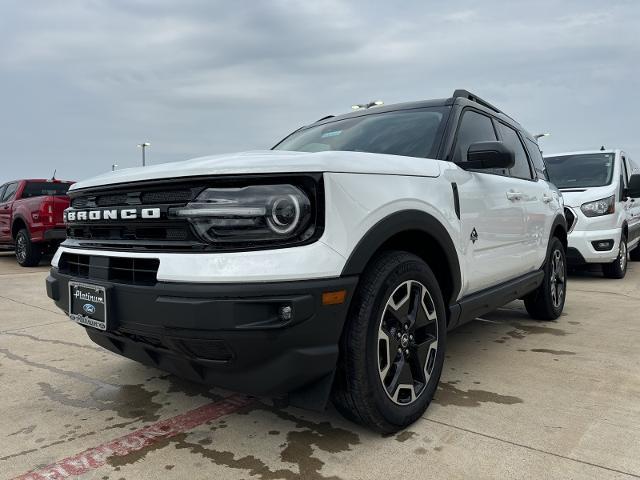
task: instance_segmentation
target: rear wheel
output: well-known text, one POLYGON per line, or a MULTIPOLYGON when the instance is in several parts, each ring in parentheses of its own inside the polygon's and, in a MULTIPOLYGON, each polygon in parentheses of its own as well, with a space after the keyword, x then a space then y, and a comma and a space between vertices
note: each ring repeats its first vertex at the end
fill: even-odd
POLYGON ((534 291, 527 295, 524 299, 526 309, 531 317, 540 320, 554 320, 559 317, 562 312, 564 306, 566 295, 567 264, 564 247, 558 238, 554 237, 551 241, 549 256, 545 264, 544 271, 544 278, 542 284, 534 291))
POLYGON ((617 258, 611 263, 602 265, 603 275, 608 278, 621 279, 625 277, 627 268, 627 257, 628 253, 626 236, 623 234, 620 240, 619 250, 617 258))
POLYGON ((443 365, 446 333, 445 306, 437 280, 428 265, 415 255, 398 251, 384 253, 371 262, 360 281, 341 342, 341 352, 333 395, 334 404, 349 419, 383 433, 393 433, 408 426, 422 415, 430 403, 437 388, 443 365))
POLYGON ((15 240, 15 253, 17 261, 22 267, 29 267, 38 265, 40 261, 42 254, 41 246, 32 242, 26 229, 22 229, 18 233, 15 240))

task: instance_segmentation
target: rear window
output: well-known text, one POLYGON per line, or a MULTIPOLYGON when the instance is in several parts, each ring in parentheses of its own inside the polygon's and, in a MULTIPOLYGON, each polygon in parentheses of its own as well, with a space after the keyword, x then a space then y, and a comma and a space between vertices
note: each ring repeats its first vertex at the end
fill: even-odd
POLYGON ((62 196, 66 195, 72 183, 37 182, 28 182, 26 185, 22 194, 22 198, 28 198, 42 196, 62 196))

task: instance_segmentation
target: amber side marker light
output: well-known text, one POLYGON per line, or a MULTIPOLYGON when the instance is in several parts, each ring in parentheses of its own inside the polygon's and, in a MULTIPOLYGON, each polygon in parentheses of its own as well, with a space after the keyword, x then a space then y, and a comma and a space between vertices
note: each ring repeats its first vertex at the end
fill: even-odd
POLYGON ((341 290, 339 291, 327 292, 323 292, 322 297, 322 305, 331 305, 340 304, 344 303, 346 296, 346 290, 341 290))

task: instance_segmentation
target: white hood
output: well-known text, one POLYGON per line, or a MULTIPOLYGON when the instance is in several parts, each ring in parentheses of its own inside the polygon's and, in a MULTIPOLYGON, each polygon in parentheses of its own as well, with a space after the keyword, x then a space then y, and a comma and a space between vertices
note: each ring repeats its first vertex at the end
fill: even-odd
POLYGON ((601 187, 577 188, 560 189, 566 206, 575 207, 579 207, 585 203, 609 197, 615 193, 615 187, 611 185, 601 187))
POLYGON ((89 187, 167 178, 219 175, 274 173, 330 172, 403 175, 437 177, 440 173, 440 162, 435 160, 393 155, 356 152, 330 151, 313 153, 267 150, 217 155, 197 158, 190 160, 115 171, 75 183, 70 190, 84 189, 89 187))

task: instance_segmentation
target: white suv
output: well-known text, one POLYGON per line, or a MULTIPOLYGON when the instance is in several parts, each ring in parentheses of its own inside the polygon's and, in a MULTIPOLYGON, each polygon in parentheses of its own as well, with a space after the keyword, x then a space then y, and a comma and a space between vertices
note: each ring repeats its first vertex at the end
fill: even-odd
POLYGON ((602 150, 596 151, 570 152, 545 156, 547 171, 551 181, 561 190, 564 200, 569 233, 567 257, 570 265, 601 264, 605 276, 612 278, 623 278, 626 274, 628 253, 633 260, 640 260, 640 204, 640 172, 628 155, 621 150, 602 150))
POLYGON ((91 340, 111 351, 197 381, 258 395, 287 395, 292 405, 320 409, 330 397, 346 416, 385 433, 404 428, 423 414, 436 390, 444 362, 447 331, 515 299, 523 298, 529 312, 538 319, 556 319, 563 310, 566 291, 566 225, 560 193, 545 179, 542 156, 534 139, 513 119, 466 91, 456 91, 451 98, 372 108, 323 119, 292 133, 271 150, 206 157, 184 162, 113 172, 72 186, 70 208, 66 213, 68 238, 55 255, 47 282, 48 295, 75 321, 85 326, 91 340))

